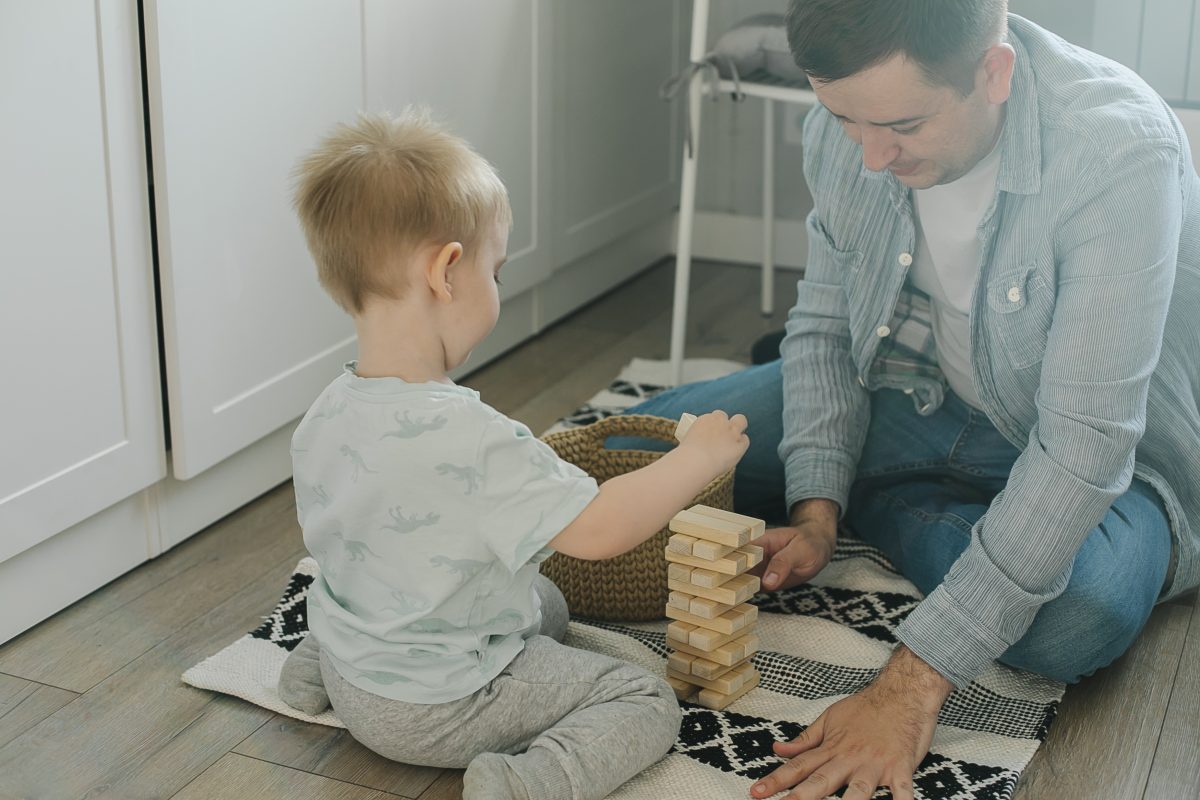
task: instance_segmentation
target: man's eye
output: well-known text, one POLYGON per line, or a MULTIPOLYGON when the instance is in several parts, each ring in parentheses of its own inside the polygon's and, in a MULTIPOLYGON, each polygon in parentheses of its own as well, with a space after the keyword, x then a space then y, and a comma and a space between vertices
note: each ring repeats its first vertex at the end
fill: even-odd
POLYGON ((896 134, 906 135, 913 134, 921 128, 921 124, 917 124, 906 128, 894 128, 892 129, 896 134))

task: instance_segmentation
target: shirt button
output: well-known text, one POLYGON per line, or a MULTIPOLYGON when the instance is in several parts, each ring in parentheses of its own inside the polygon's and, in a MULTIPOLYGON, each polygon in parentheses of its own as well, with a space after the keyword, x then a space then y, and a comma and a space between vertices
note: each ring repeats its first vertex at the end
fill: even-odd
POLYGON ((898 262, 901 266, 905 267, 909 267, 913 262, 913 258, 911 254, 907 252, 902 252, 898 258, 898 262))
POLYGON ((1007 295, 1008 300, 1013 303, 1018 303, 1021 299, 1021 289, 1017 286, 1013 286, 1008 290, 1007 295))
POLYGON ((885 325, 881 325, 876 331, 877 336, 881 338, 887 337, 891 332, 890 326, 885 325))
POLYGON ((914 389, 910 388, 905 388, 902 392, 906 395, 910 395, 914 394, 914 389))

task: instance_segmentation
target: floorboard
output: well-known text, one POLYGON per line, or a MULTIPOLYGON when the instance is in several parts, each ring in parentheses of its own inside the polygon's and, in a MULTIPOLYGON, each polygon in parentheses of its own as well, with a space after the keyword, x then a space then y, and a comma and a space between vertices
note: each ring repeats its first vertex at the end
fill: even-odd
POLYGON ((0 674, 0 748, 77 698, 77 693, 33 682, 12 676, 0 674))
POLYGON ((1195 800, 1200 797, 1200 600, 1195 599, 1179 669, 1172 690, 1145 793, 1145 800, 1195 800))
MULTIPOLYGON (((182 575, 178 581, 190 588, 184 594, 208 604, 180 610, 180 623, 173 634, 0 749, 0 796, 51 798, 102 798, 167 797, 210 766, 273 716, 270 712, 237 699, 185 686, 179 679, 183 671, 255 627, 278 598, 297 560, 303 555, 293 512, 278 500, 281 488, 260 508, 274 509, 273 516, 249 509, 235 518, 236 532, 232 537, 278 542, 278 546, 260 551, 261 560, 247 562, 217 558, 182 575)), ((176 603, 176 587, 163 585, 164 602, 176 603)))
POLYGON ((409 798, 419 798, 443 772, 439 769, 403 765, 387 760, 357 743, 345 730, 310 724, 286 717, 277 715, 234 749, 235 753, 295 769, 409 798))
POLYGON ((1113 664, 1068 689, 1046 741, 1033 758, 1022 777, 1014 800, 1049 800, 1053 798, 1104 798, 1108 800, 1136 800, 1143 796, 1188 629, 1190 610, 1166 603, 1155 610, 1146 627, 1130 651, 1113 664))
POLYGON ((384 800, 395 796, 376 790, 320 776, 231 753, 223 757, 171 798, 175 800, 293 800, 304 798, 319 798, 323 800, 384 800))

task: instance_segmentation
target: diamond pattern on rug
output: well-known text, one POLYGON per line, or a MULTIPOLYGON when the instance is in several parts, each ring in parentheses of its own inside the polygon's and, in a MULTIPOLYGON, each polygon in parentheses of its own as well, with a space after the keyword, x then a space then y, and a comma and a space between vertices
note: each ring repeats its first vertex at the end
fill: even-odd
POLYGON ((878 640, 892 643, 896 642, 895 629, 919 602, 918 598, 903 594, 863 592, 833 587, 801 586, 772 594, 760 594, 751 600, 762 611, 807 615, 831 620, 878 640))

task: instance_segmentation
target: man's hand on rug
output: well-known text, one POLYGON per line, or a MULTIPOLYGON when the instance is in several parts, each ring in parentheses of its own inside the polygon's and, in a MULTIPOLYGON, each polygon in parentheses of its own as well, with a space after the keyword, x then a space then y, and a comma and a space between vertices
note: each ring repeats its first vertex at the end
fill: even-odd
POLYGON ((764 560, 751 572, 762 577, 763 588, 771 591, 789 588, 809 580, 828 564, 835 550, 839 509, 838 504, 830 500, 816 498, 798 503, 791 512, 791 526, 771 529, 753 543, 764 548, 764 560))
POLYGON ((842 800, 868 800, 880 786, 888 786, 895 800, 913 800, 913 774, 930 747, 940 709, 953 688, 952 684, 901 644, 874 682, 856 694, 834 703, 793 741, 774 745, 775 754, 791 760, 752 786, 751 797, 764 798, 794 786, 785 800, 819 800, 847 786, 842 800))

